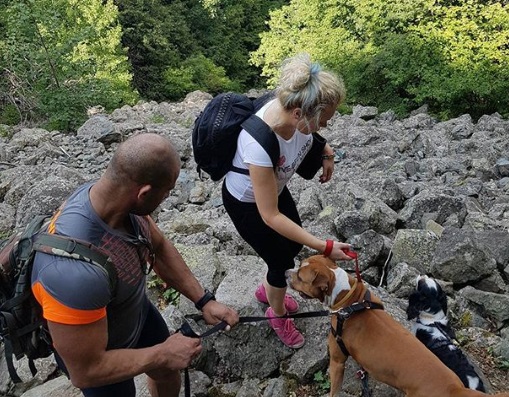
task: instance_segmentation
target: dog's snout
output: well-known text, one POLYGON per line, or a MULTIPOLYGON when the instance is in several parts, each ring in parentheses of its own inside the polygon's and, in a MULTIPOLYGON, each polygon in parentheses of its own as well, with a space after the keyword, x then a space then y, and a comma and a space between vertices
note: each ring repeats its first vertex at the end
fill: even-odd
POLYGON ((295 273, 297 273, 297 270, 295 269, 289 269, 285 271, 285 276, 287 285, 291 288, 293 288, 292 284, 292 280, 295 273))

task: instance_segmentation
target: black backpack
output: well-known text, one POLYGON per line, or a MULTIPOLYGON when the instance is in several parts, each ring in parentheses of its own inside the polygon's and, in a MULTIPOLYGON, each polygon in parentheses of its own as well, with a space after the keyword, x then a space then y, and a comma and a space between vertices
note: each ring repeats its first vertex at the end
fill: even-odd
POLYGON ((237 137, 243 128, 257 140, 269 155, 275 169, 279 156, 279 144, 273 131, 264 121, 253 114, 274 97, 274 93, 270 92, 258 98, 251 98, 242 94, 230 92, 217 95, 210 101, 199 115, 195 121, 192 134, 192 141, 194 158, 197 165, 197 170, 200 175, 202 171, 208 173, 213 181, 218 181, 230 170, 244 174, 248 174, 248 170, 233 167, 232 162, 237 146, 237 137))
POLYGON ((32 293, 31 286, 31 274, 35 253, 39 251, 54 255, 77 259, 88 262, 92 265, 103 267, 108 273, 110 280, 110 288, 115 291, 117 279, 116 271, 108 255, 103 251, 89 243, 67 237, 45 233, 50 216, 36 216, 22 232, 0 242, 0 343, 3 340, 8 370, 12 380, 16 383, 22 382, 13 365, 13 355, 18 360, 24 356, 28 358, 29 368, 34 376, 37 371, 34 364, 35 359, 47 357, 53 353, 51 339, 42 316, 42 309, 32 293))

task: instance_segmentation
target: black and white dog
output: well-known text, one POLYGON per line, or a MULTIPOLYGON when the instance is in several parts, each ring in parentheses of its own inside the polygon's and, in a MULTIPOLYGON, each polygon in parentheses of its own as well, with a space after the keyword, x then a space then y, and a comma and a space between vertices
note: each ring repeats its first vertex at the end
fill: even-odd
POLYGON ((472 365, 464 354, 454 343, 455 337, 454 330, 448 325, 447 310, 447 297, 438 283, 433 279, 425 275, 417 276, 416 285, 416 290, 409 296, 408 301, 407 315, 409 320, 415 319, 412 329, 417 338, 443 362, 447 366, 456 373, 466 387, 479 391, 486 392, 484 384, 472 365))

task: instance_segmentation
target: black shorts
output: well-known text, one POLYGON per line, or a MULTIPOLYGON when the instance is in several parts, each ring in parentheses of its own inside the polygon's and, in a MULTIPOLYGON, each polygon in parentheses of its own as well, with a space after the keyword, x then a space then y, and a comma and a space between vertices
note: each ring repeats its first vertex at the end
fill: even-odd
MULTIPOLYGON (((143 348, 153 346, 166 340, 170 335, 167 325, 159 312, 151 303, 140 336, 136 344, 133 348, 143 348)), ((110 397, 114 396, 129 397, 136 397, 136 390, 133 378, 126 380, 118 383, 96 387, 82 389, 84 397, 110 397)), ((68 373, 61 357, 55 352, 55 358, 58 365, 66 374, 68 373)))
MULTIPOLYGON (((294 259, 301 250, 303 246, 281 235, 265 224, 259 212, 255 203, 246 203, 238 200, 228 192, 225 181, 223 183, 222 192, 223 204, 233 223, 240 235, 255 251, 266 263, 268 267, 267 278, 269 285, 280 288, 286 287, 285 271, 294 267, 295 265, 294 259)), ((301 227, 302 224, 295 203, 286 186, 278 198, 278 207, 279 211, 301 227)))

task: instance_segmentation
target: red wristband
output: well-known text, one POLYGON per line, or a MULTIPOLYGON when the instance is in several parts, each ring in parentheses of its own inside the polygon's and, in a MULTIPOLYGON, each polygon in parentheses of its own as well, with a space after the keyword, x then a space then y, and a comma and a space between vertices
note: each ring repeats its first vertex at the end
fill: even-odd
POLYGON ((323 254, 325 257, 329 257, 332 252, 333 247, 334 243, 334 241, 332 240, 326 240, 326 247, 323 253, 323 254))

